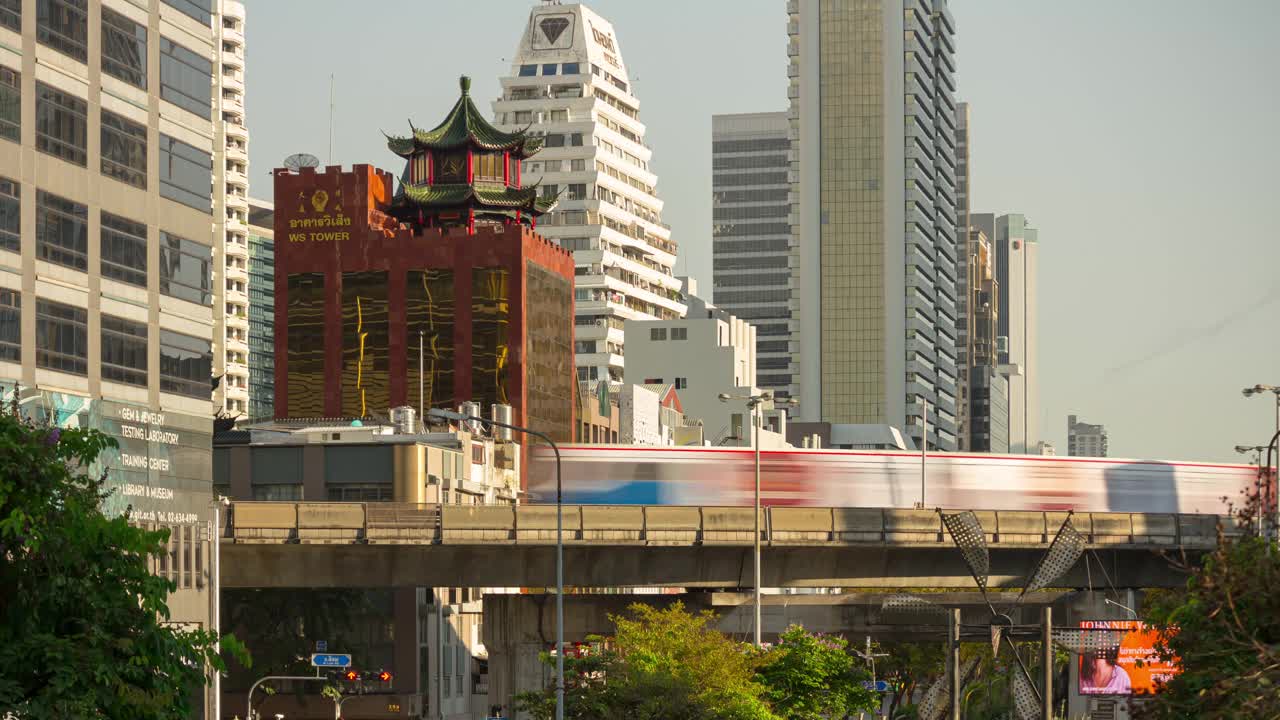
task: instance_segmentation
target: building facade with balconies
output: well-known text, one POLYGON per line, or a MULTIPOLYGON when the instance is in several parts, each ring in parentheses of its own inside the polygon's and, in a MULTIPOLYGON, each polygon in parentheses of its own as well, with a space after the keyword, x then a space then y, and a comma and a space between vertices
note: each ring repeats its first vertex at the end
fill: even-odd
POLYGON ((214 102, 216 110, 213 177, 215 234, 218 239, 214 252, 215 280, 214 320, 214 375, 221 380, 214 391, 214 409, 232 417, 250 415, 250 358, 249 289, 250 279, 248 149, 248 132, 245 126, 245 6, 241 0, 217 0, 221 13, 215 30, 218 36, 214 102))
POLYGON ((575 255, 575 361, 579 382, 623 380, 625 320, 669 320, 681 317, 686 309, 680 298, 681 282, 672 275, 677 249, 668 226, 661 221, 662 202, 656 195, 657 176, 648 168, 653 151, 644 143, 645 129, 612 24, 580 4, 543 4, 533 9, 513 60, 511 75, 501 79, 502 96, 492 103, 497 125, 506 130, 524 129, 545 139, 545 147, 536 158, 525 161, 521 169, 526 184, 538 183, 544 195, 560 197, 557 209, 538 221, 538 232, 575 255))

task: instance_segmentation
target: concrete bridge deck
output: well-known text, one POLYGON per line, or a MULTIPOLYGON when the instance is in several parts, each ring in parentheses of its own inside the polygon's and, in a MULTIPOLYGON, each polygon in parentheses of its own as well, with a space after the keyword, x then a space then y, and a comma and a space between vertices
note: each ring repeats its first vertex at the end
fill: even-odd
MULTIPOLYGON (((547 586, 554 583, 555 505, 504 506, 420 505, 393 503, 300 503, 234 502, 221 529, 224 587, 446 586, 547 586)), ((973 581, 935 510, 771 507, 761 510, 764 585, 772 587, 973 587, 973 581)), ((668 586, 698 587, 750 587, 753 520, 751 507, 603 506, 564 506, 565 583, 580 587, 668 586)), ((1184 580, 1156 552, 1180 550, 1195 554, 1215 546, 1218 521, 1231 522, 1217 516, 1131 513, 1079 513, 1072 519, 1117 587, 1175 586, 1184 580)), ((1015 587, 1043 552, 1066 517, 1066 512, 978 511, 992 556, 991 586, 1015 587)), ((1083 561, 1058 585, 1082 588, 1090 583, 1083 561)))

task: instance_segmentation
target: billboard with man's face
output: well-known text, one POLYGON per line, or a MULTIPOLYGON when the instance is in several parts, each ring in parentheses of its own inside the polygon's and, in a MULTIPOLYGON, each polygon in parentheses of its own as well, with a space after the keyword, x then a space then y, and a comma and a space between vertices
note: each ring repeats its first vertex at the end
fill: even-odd
POLYGON ((1135 620, 1106 620, 1102 621, 1082 621, 1079 626, 1083 629, 1119 631, 1115 635, 1120 641, 1102 649, 1081 653, 1079 663, 1079 692, 1083 695, 1151 695, 1158 691, 1159 687, 1181 671, 1176 659, 1169 661, 1162 659, 1156 649, 1159 631, 1135 620))

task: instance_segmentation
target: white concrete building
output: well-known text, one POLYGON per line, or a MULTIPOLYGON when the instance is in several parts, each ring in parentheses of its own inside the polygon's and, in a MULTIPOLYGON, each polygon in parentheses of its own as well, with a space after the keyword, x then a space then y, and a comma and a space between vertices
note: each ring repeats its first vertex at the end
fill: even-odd
POLYGON ((215 17, 215 31, 219 45, 215 50, 214 139, 213 187, 215 236, 218 240, 214 247, 214 375, 223 377, 214 394, 215 409, 232 416, 248 414, 249 397, 249 333, 248 156, 248 132, 245 126, 244 81, 245 51, 245 6, 241 0, 218 0, 221 17, 215 17))
POLYGON ((789 268, 790 242, 790 153, 789 124, 785 112, 720 115, 712 116, 713 213, 712 236, 714 304, 755 325, 757 332, 758 385, 781 396, 793 395, 790 343, 791 272, 789 268))
POLYGON ((955 25, 946 0, 790 0, 787 4, 793 187, 792 373, 799 388, 799 418, 830 423, 898 427, 919 443, 924 405, 928 403, 928 446, 948 450, 956 448, 958 376, 956 361, 957 287, 956 179, 955 25))
POLYGON ((705 440, 715 444, 734 436, 733 444, 749 443, 750 420, 743 401, 720 402, 719 394, 743 395, 759 393, 756 383, 756 330, 752 325, 698 298, 691 289, 684 295, 690 309, 683 319, 656 321, 628 321, 625 326, 630 338, 628 354, 629 376, 639 384, 673 384, 688 423, 703 420, 705 440))
POLYGON ((501 79, 502 96, 493 103, 496 124, 506 130, 525 129, 546 139, 545 149, 521 167, 523 183, 539 183, 544 194, 560 196, 560 206, 536 225, 539 233, 574 252, 577 268, 575 349, 579 380, 623 380, 625 320, 676 319, 684 314, 679 282, 672 274, 677 249, 668 226, 661 222, 662 203, 656 195, 657 176, 648 168, 652 153, 644 141, 645 128, 612 24, 587 7, 576 4, 541 4, 530 11, 529 20, 513 58, 510 76, 501 79))
POLYGON ((1001 365, 1018 365, 1022 372, 1009 378, 1009 452, 1014 454, 1035 453, 1041 437, 1037 346, 1038 338, 1037 280, 1038 274, 1038 234, 1021 214, 1008 214, 995 218, 995 239, 997 279, 1000 286, 999 335, 1007 338, 1006 347, 999 351, 1001 365))

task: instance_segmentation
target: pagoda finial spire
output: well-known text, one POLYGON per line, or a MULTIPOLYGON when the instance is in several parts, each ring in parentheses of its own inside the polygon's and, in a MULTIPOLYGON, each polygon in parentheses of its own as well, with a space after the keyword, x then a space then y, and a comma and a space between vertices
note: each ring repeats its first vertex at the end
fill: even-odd
POLYGON ((471 83, 471 81, 469 77, 465 75, 462 75, 459 82, 461 90, 462 95, 466 96, 469 95, 469 91, 471 83))

